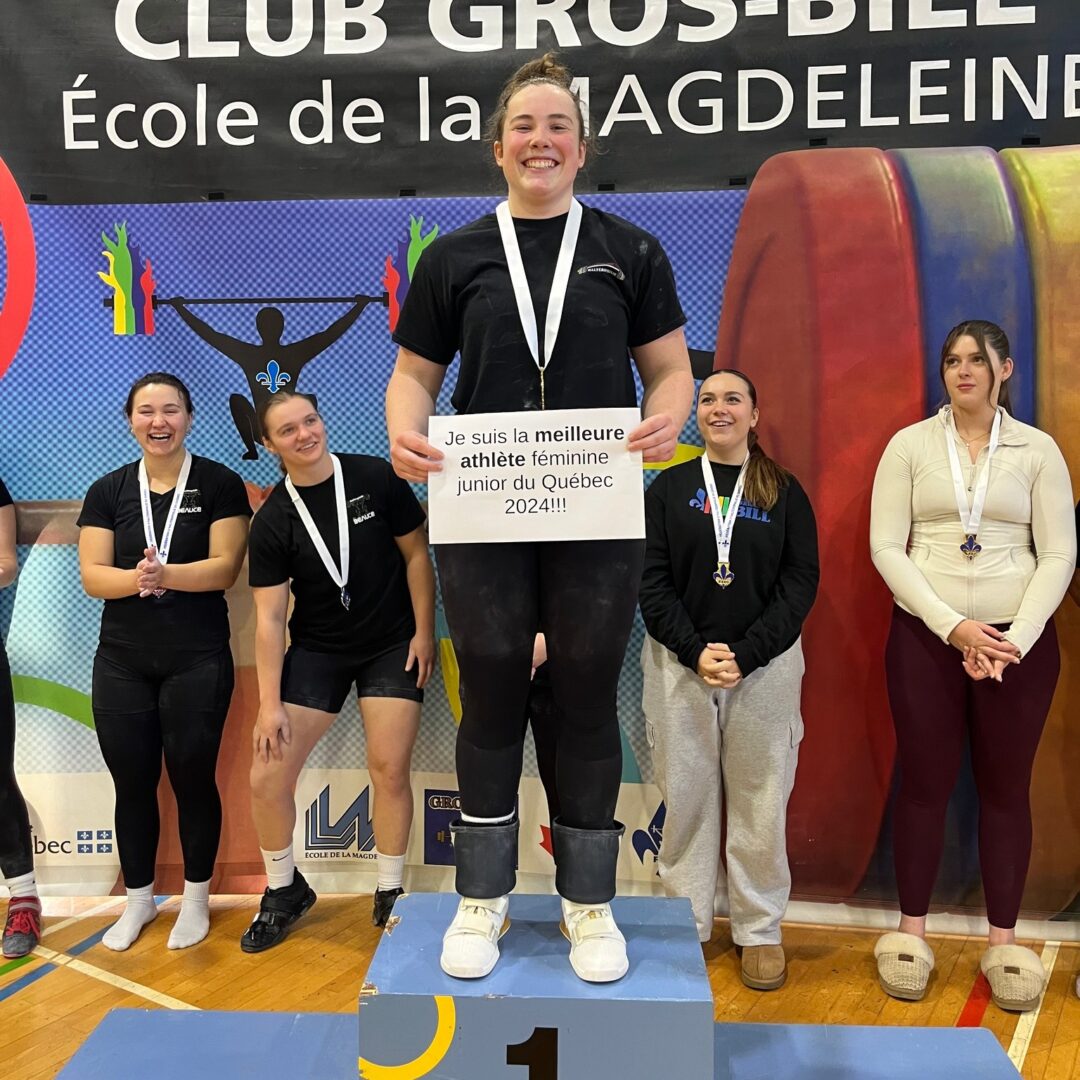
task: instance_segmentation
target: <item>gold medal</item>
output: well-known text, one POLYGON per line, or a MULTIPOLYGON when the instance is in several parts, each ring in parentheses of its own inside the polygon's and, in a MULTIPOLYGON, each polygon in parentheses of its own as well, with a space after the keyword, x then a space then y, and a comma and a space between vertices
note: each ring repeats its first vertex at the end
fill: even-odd
POLYGON ((726 588, 734 581, 734 575, 730 568, 730 562, 719 562, 716 570, 712 575, 715 584, 722 588, 726 588))

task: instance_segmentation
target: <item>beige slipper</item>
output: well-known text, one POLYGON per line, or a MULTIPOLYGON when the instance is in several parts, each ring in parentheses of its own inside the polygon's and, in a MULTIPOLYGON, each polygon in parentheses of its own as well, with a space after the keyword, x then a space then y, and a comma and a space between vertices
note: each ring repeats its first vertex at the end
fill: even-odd
POLYGON ((1047 981, 1046 973, 1040 958, 1031 949, 1013 944, 989 947, 982 956, 980 966, 990 985, 993 1003, 1004 1010, 1022 1012, 1030 1011, 1038 1005, 1047 981))
POLYGON ((884 935, 875 943, 874 953, 877 963, 879 981, 883 990, 892 997, 910 1001, 919 1001, 924 997, 930 973, 934 966, 934 955, 932 949, 923 939, 911 934, 892 932, 884 935))

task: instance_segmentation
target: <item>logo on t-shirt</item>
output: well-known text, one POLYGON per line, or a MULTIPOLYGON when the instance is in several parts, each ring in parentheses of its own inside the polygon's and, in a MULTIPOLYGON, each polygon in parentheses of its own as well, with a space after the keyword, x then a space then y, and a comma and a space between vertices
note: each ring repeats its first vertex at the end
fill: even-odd
POLYGON ((625 281, 626 275, 618 265, 613 263, 600 263, 598 264, 592 264, 578 268, 577 273, 579 275, 598 273, 611 275, 620 281, 625 281))
POLYGON ((199 489, 186 489, 182 498, 178 513, 201 513, 203 509, 201 503, 201 494, 199 489))
MULTIPOLYGON (((744 500, 739 507, 737 518, 754 520, 767 523, 771 521, 768 512, 744 500)), ((690 499, 688 504, 691 508, 701 511, 706 514, 711 514, 711 506, 710 501, 704 489, 698 488, 694 498, 690 499)), ((730 501, 729 497, 721 497, 721 507, 720 511, 722 515, 727 514, 730 501)))
POLYGON ((348 500, 347 506, 351 522, 357 525, 374 517, 374 512, 371 507, 371 495, 365 494, 348 500))

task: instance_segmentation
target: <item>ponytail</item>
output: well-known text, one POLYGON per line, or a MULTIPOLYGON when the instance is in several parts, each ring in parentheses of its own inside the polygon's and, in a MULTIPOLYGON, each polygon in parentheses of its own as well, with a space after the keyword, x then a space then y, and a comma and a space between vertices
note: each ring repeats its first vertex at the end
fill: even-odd
POLYGON ((751 430, 748 436, 748 445, 750 456, 744 483, 744 493, 748 502, 764 510, 771 510, 776 504, 782 490, 790 483, 791 474, 767 455, 759 443, 756 431, 751 430))

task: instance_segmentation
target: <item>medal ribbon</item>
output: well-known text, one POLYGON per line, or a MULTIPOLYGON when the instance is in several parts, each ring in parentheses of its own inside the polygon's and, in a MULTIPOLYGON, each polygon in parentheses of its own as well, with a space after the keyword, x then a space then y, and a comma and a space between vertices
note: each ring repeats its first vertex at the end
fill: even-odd
POLYGON ((985 466, 981 471, 974 487, 973 496, 969 509, 966 486, 964 482, 956 442, 958 434, 953 413, 950 407, 947 411, 947 422, 946 441, 956 500, 960 521, 966 537, 976 538, 980 524, 988 488, 991 460, 999 441, 1002 409, 996 411, 990 435, 985 466))
MULTIPOLYGON (((726 566, 730 571, 730 552, 735 521, 742 501, 745 477, 750 457, 748 451, 731 494, 726 515, 721 512, 721 501, 718 495, 710 461, 706 453, 701 456, 701 465, 705 488, 709 502, 717 549, 718 573, 726 566)), ((732 574, 723 583, 728 583, 732 574)))
POLYGON ((185 457, 178 476, 171 503, 167 515, 160 543, 156 538, 152 510, 151 495, 145 459, 139 462, 138 476, 140 493, 140 502, 146 547, 156 549, 158 561, 163 564, 167 563, 180 507, 182 502, 190 472, 192 461, 191 453, 185 450, 185 457))
POLYGON ((576 199, 572 199, 564 229, 549 296, 544 327, 544 347, 542 357, 539 348, 538 331, 535 311, 508 202, 500 203, 496 209, 496 215, 521 323, 529 350, 541 376, 541 408, 544 408, 543 391, 544 371, 552 356, 561 322, 572 262, 577 243, 582 215, 582 206, 576 199))
POLYGON ((340 562, 340 568, 335 564, 310 512, 290 478, 285 478, 285 487, 310 538, 331 579, 339 587, 342 606, 348 609, 350 600, 347 588, 350 552, 348 528, 348 515, 341 464, 336 455, 330 454, 333 465, 334 491, 337 516, 340 562))

